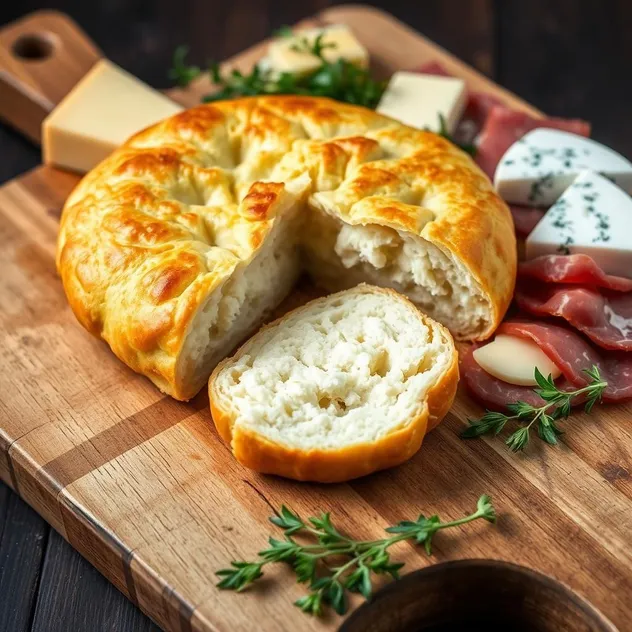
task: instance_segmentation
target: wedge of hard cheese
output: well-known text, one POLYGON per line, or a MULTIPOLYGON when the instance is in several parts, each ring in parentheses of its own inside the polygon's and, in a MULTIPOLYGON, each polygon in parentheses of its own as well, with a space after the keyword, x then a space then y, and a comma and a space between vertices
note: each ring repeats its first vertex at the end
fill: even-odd
POLYGON ((458 379, 458 363, 455 345, 447 329, 423 314, 407 299, 393 291, 360 284, 355 288, 315 300, 283 317, 254 336, 232 357, 218 365, 209 381, 210 405, 214 422, 222 438, 231 443, 233 453, 239 462, 252 469, 296 479, 324 482, 344 481, 402 463, 418 450, 427 431, 436 425, 449 410, 455 395, 458 379))
POLYGON ((183 108, 108 60, 100 60, 43 122, 43 163, 82 173, 89 171, 132 135, 146 127, 178 112, 183 108))
POLYGON ((561 375, 561 371, 535 343, 511 335, 498 334, 493 341, 476 349, 473 353, 473 357, 478 365, 491 375, 505 382, 516 385, 531 386, 537 385, 535 374, 536 367, 545 377, 551 375, 554 380, 561 375))
POLYGON ((321 52, 325 60, 332 63, 341 58, 363 68, 368 67, 369 59, 368 52, 346 25, 330 25, 323 28, 317 28, 300 31, 292 35, 281 37, 270 44, 266 57, 262 62, 264 67, 279 73, 289 73, 302 75, 318 70, 323 61, 311 52, 317 39, 320 38, 321 52))

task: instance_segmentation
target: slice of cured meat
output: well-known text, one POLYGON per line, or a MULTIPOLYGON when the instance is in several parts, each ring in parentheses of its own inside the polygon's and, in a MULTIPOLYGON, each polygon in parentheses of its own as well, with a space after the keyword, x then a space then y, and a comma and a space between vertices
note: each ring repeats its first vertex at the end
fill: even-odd
POLYGON ((592 258, 583 254, 575 254, 571 255, 546 255, 518 264, 518 279, 529 278, 554 283, 579 284, 604 288, 624 292, 632 291, 632 279, 605 274, 592 258))
POLYGON ((495 105, 491 110, 487 118, 479 140, 476 161, 489 177, 493 178, 498 162, 510 146, 531 130, 538 128, 549 128, 560 129, 587 137, 590 133, 590 124, 584 121, 575 119, 547 118, 535 118, 526 113, 508 108, 501 105, 495 105))
MULTIPOLYGON (((544 401, 533 391, 532 387, 509 384, 491 375, 478 365, 473 356, 473 352, 479 345, 471 345, 460 353, 460 372, 465 385, 475 399, 491 410, 505 411, 508 404, 522 401, 537 407, 544 405, 544 401)), ((560 378, 556 383, 559 387, 560 382, 564 382, 568 387, 573 388, 564 378, 560 378)))
POLYGON ((601 347, 626 351, 632 351, 632 292, 623 293, 617 292, 600 292, 595 289, 587 287, 526 282, 522 281, 518 285, 514 298, 519 308, 536 315, 561 317, 601 347))
POLYGON ((622 401, 632 398, 632 354, 619 351, 604 351, 592 345, 579 334, 568 328, 543 322, 531 322, 510 321, 501 324, 497 332, 533 340, 561 370, 565 378, 577 387, 585 386, 589 380, 588 376, 584 373, 584 369, 590 369, 594 364, 598 367, 603 378, 608 384, 603 395, 604 401, 622 401))
POLYGON ((425 74, 450 77, 454 75, 447 70, 439 61, 431 60, 423 64, 414 71, 425 74))
POLYGON ((516 234, 522 237, 528 236, 542 218, 545 213, 544 209, 532 207, 516 205, 509 205, 514 223, 516 234))

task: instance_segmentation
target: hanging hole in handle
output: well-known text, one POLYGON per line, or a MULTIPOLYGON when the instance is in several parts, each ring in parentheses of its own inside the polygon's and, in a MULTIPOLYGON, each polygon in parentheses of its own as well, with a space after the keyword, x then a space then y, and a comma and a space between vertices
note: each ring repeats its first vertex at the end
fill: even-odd
POLYGON ((55 46, 54 37, 49 33, 44 32, 40 33, 29 33, 20 35, 14 42, 12 46, 12 51, 15 56, 26 61, 42 61, 48 58, 52 55, 55 46))

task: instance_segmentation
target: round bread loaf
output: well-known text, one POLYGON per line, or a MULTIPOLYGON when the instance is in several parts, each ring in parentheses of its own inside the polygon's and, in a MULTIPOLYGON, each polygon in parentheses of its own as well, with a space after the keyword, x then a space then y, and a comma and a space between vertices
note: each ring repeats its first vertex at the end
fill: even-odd
POLYGON ((486 339, 500 322, 513 294, 516 266, 516 245, 510 212, 470 157, 439 135, 413 129, 366 109, 321 98, 278 96, 219 102, 187 110, 136 135, 84 178, 65 204, 58 243, 57 264, 70 305, 85 328, 105 340, 123 362, 151 379, 161 389, 177 399, 189 399, 204 385, 214 366, 253 331, 291 289, 301 271, 306 269, 319 284, 332 291, 365 282, 391 287, 407 295, 422 310, 446 325, 459 339, 486 339))
POLYGON ((238 462, 257 471, 308 481, 341 482, 404 462, 417 452, 426 433, 440 422, 453 403, 458 381, 458 358, 454 342, 447 329, 421 313, 405 297, 393 291, 365 284, 309 302, 264 328, 244 344, 235 355, 218 364, 209 381, 209 395, 212 417, 220 436, 229 443, 238 462))

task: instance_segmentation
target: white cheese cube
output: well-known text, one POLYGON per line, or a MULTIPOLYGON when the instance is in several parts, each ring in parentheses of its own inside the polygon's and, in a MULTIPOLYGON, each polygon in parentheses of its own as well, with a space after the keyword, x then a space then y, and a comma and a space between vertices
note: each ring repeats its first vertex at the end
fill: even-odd
POLYGON ((458 78, 428 75, 420 73, 399 71, 392 76, 377 108, 378 112, 400 121, 409 126, 439 132, 440 128, 440 114, 444 117, 448 132, 453 132, 465 108, 467 96, 465 82, 458 78))
POLYGON ((540 128, 530 132, 511 146, 500 160, 495 173, 494 183, 501 197, 508 202, 512 203, 546 207, 555 202, 581 171, 588 169, 605 175, 626 191, 632 192, 632 163, 613 150, 593 140, 561 130, 540 128))
POLYGON ((535 377, 535 367, 546 377, 550 374, 554 380, 561 375, 561 371, 534 342, 522 339, 514 336, 498 334, 492 342, 476 349, 473 353, 474 360, 489 374, 505 382, 516 385, 532 386, 537 384, 535 377))
POLYGON ((100 60, 43 122, 43 159, 45 163, 81 173, 89 171, 132 135, 150 125, 181 111, 183 108, 108 60, 100 60))
POLYGON ((270 44, 265 58, 262 62, 264 68, 281 73, 306 74, 319 68, 322 62, 318 57, 304 50, 306 42, 308 47, 312 47, 317 37, 322 34, 323 56, 328 62, 334 62, 340 59, 344 59, 360 67, 367 68, 369 63, 369 56, 368 52, 345 25, 332 25, 324 28, 312 29, 298 32, 292 36, 279 38, 270 44))
POLYGON ((547 254, 563 254, 580 253, 589 255, 609 274, 632 277, 632 197, 605 177, 594 172, 584 171, 547 212, 526 240, 526 257, 531 258, 547 254))

